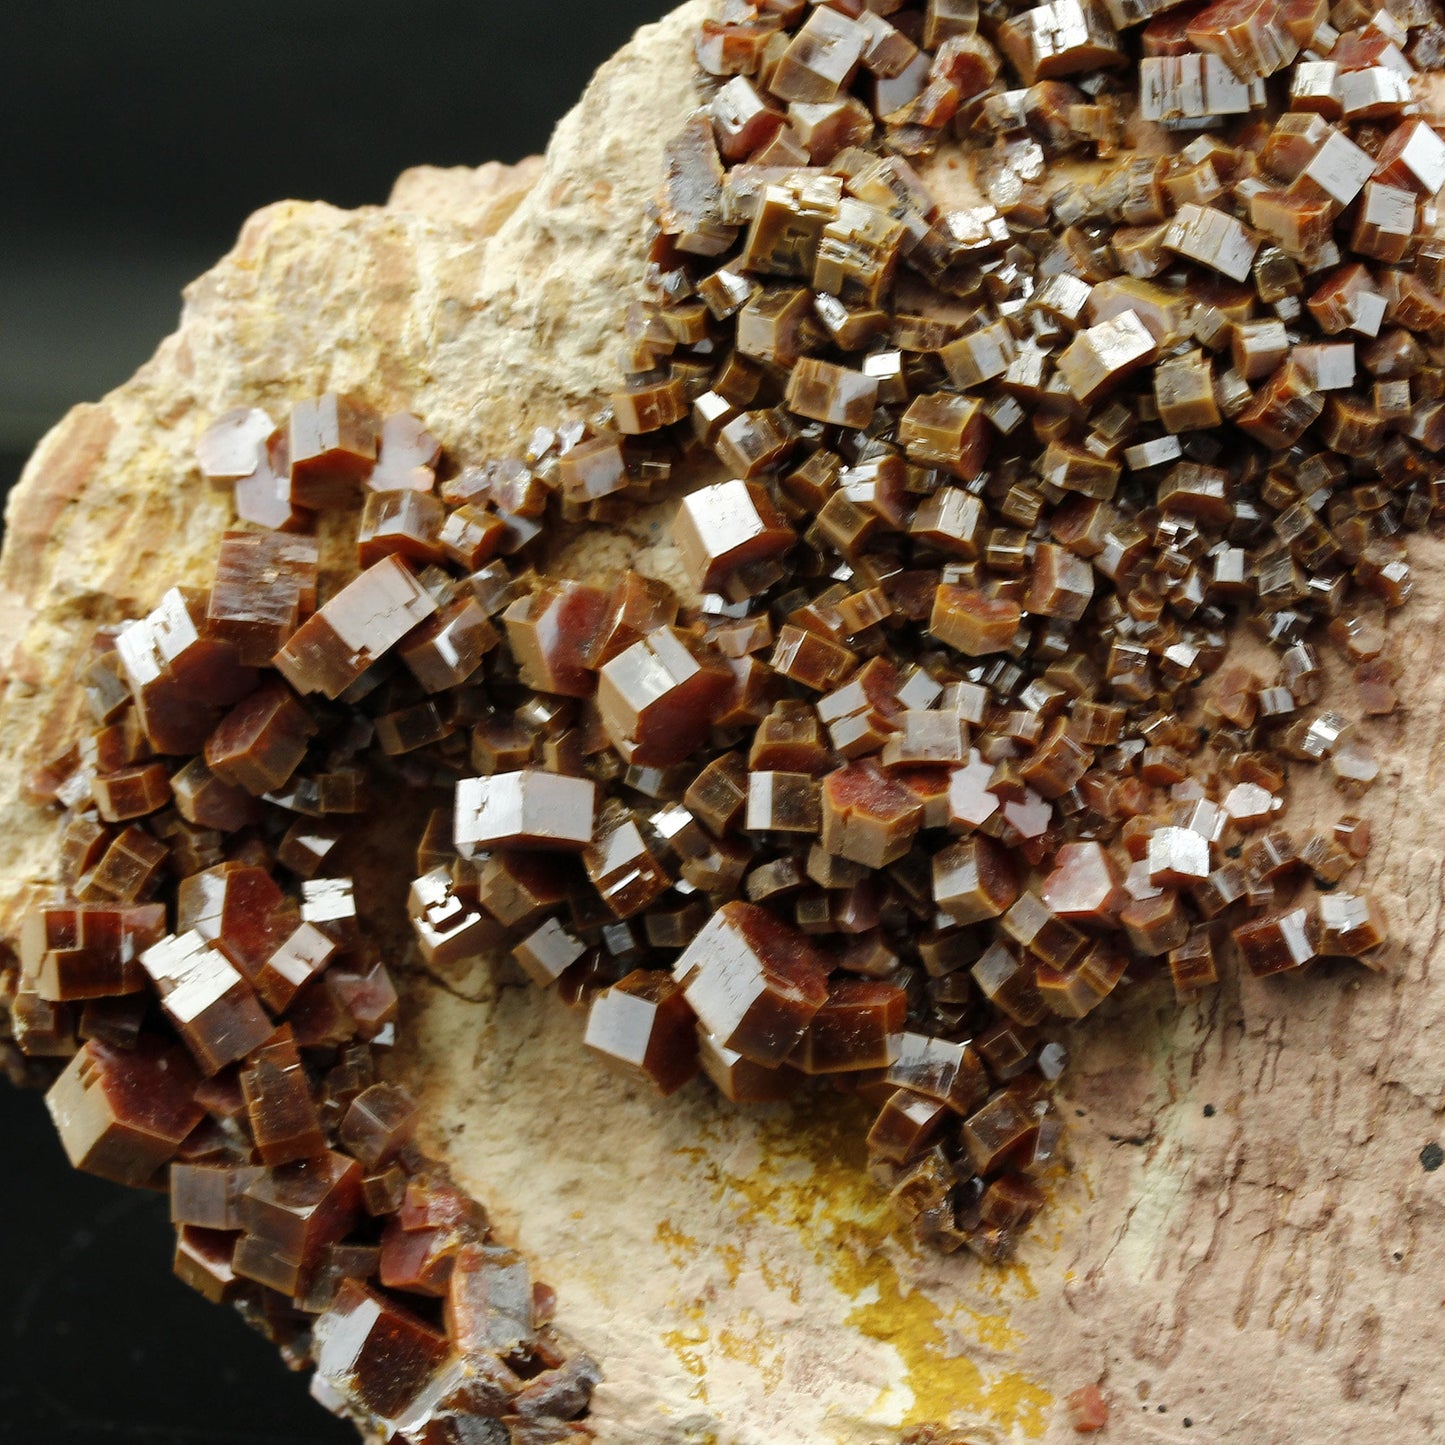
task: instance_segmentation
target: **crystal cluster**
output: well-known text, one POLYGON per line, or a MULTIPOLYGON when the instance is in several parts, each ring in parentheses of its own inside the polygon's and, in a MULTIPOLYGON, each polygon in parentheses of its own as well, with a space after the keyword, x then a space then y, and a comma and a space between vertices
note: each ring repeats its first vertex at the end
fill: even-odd
POLYGON ((740 1105, 828 1087, 870 1102, 873 1169, 918 1239, 1006 1259, 1060 1162, 1063 1122, 1052 1101, 1070 1023, 1155 978, 1188 1003, 1237 966, 1262 979, 1335 956, 1381 967, 1388 931, 1379 906, 1349 879, 1369 851, 1369 824, 1354 815, 1304 835, 1286 829, 1291 765, 1325 766, 1346 800, 1368 790, 1382 770, 1356 723, 1398 707, 1386 618, 1413 590, 1404 537, 1445 508, 1445 243, 1435 239, 1445 146, 1418 75, 1445 57, 1445 30, 1427 0, 1371 11, 1351 0, 1107 1, 726 0, 696 36, 702 103, 667 149, 645 296, 626 315, 622 387, 598 415, 536 432, 517 456, 461 466, 419 420, 334 393, 297 404, 283 426, 253 407, 226 414, 200 440, 200 472, 236 498, 209 592, 172 589, 149 616, 100 633, 82 679, 96 724, 35 777, 35 797, 65 810, 58 887, 26 923, 10 1015, 22 1051, 61 1064, 50 1102, 72 1160, 111 1179, 171 1184, 181 1275, 212 1298, 234 1300, 317 1366, 317 1393, 391 1439, 438 1445, 481 1439, 560 1439, 585 1410, 597 1369, 550 1324, 551 1296, 411 1143, 415 1106, 376 1074, 397 1004, 349 877, 352 836, 400 788, 428 802, 406 909, 423 962, 443 979, 502 956, 586 1011, 585 1043, 612 1066, 668 1095, 700 1075, 740 1105), (548 572, 551 541, 666 496, 689 596, 635 572, 588 580, 548 572), (949 210, 926 179, 935 150, 969 146, 984 200, 949 210), (356 568, 341 579, 320 573, 320 515, 351 518, 356 568), (1125 154, 1124 128, 1143 119, 1152 144, 1125 154), (1230 655, 1242 628, 1255 633, 1254 663, 1230 655), (688 486, 709 454, 725 479, 688 486))
MULTIPOLYGON (((222 417, 199 443, 202 474, 234 489, 243 519, 257 471, 268 468, 282 530, 233 530, 221 540, 210 591, 173 589, 147 617, 100 632, 80 678, 96 725, 32 780, 32 793, 65 809, 57 895, 35 906, 24 925, 10 1019, 21 1050, 60 1066, 47 1101, 73 1164, 120 1183, 170 1188, 177 1274, 209 1299, 234 1303, 293 1354, 316 1363, 313 1393, 386 1439, 431 1445, 486 1439, 559 1440, 586 1411, 599 1369, 553 1325, 554 1296, 491 1233, 485 1213, 413 1144, 418 1107, 377 1068, 394 1032, 397 992, 355 898, 351 840, 380 798, 466 771, 468 726, 506 750, 478 670, 501 647, 507 603, 526 594, 500 563, 488 568, 455 519, 488 533, 495 510, 444 504, 435 491, 439 446, 412 416, 381 417, 356 399, 332 396, 296 406, 285 429, 253 409, 222 417), (357 513, 357 575, 325 597, 314 521, 323 509, 357 513), (436 563, 456 556, 461 583, 436 563), (372 517, 411 519, 390 530, 372 517)), ((508 940, 507 925, 477 911, 479 900, 533 926, 533 951, 554 959, 534 926, 563 903, 529 861, 551 847, 577 854, 597 846, 594 780, 519 764, 454 783, 442 851, 453 866, 422 867, 412 890, 412 916, 423 958, 440 972, 508 940)), ((637 1061, 666 1078, 666 1061, 644 1048, 637 1061)), ((637 1031, 626 1019, 611 1047, 637 1031)))

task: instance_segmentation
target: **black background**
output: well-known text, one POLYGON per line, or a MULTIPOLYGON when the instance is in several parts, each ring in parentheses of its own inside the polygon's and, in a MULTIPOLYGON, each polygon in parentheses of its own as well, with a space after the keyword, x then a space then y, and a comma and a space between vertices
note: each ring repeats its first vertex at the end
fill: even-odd
MULTIPOLYGON (((181 287, 228 248, 248 211, 288 195, 350 205, 385 201, 394 174, 408 165, 513 160, 543 147, 552 125, 577 98, 591 70, 638 26, 663 14, 667 0, 537 0, 522 6, 483 0, 0 0, 0 482, 8 488, 40 435, 75 401, 94 399, 128 377, 176 322, 181 287)), ((70 1173, 39 1099, 0 1085, 0 1141, 7 1157, 0 1192, 0 1437, 47 1445, 102 1441, 293 1445, 357 1438, 307 1400, 304 1378, 285 1375, 271 1346, 169 1276, 170 1238, 163 1200, 70 1173)))

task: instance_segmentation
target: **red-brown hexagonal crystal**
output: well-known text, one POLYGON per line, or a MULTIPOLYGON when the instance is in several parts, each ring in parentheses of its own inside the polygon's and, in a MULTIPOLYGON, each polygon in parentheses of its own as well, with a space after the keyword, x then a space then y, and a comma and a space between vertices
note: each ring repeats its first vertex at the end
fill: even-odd
POLYGON ((1340 955, 1360 959, 1373 967, 1378 967, 1369 957, 1389 940, 1388 925, 1382 909, 1376 900, 1369 894, 1337 892, 1319 898, 1320 951, 1325 954, 1340 955))
POLYGON ((556 982, 567 970, 584 958, 588 949, 557 918, 548 918, 516 945, 512 953, 535 984, 545 988, 556 982))
POLYGON ((558 474, 564 495, 571 500, 585 503, 600 500, 626 488, 628 481, 625 456, 620 437, 614 434, 605 434, 575 444, 559 459, 558 474))
POLYGON ((827 965, 822 957, 802 933, 756 905, 734 900, 717 911, 679 959, 673 971, 702 1024, 719 1044, 761 1064, 774 1065, 783 1062, 827 997, 827 965))
POLYGON ((89 873, 76 880, 74 891, 83 902, 135 903, 148 896, 158 882, 170 857, 170 848, 140 826, 133 825, 123 830, 111 840, 99 862, 89 873))
POLYGON ((263 1164, 273 1167, 322 1156, 326 1150, 326 1138, 304 1068, 294 1050, 268 1049, 251 1066, 241 1072, 240 1080, 254 1143, 263 1164))
POLYGON ((981 471, 988 454, 988 432, 983 410, 977 399, 939 392, 916 397, 899 422, 898 439, 907 451, 909 459, 921 465, 940 467, 962 480, 968 481, 981 471))
POLYGON ((941 849, 933 858, 933 896, 939 907, 956 923, 969 924, 999 917, 1013 905, 1019 896, 1020 884, 1015 866, 1008 853, 998 844, 984 835, 975 835, 941 849))
POLYGON ((806 773, 764 770, 750 772, 748 779, 748 797, 744 826, 749 833, 774 832, 816 834, 821 826, 821 810, 818 782, 806 773))
POLYGON ((965 1120, 962 1135, 969 1158, 978 1173, 985 1174, 997 1169, 1010 1155, 1018 1153, 1038 1131, 1039 1117, 1023 1103, 1019 1096, 1009 1088, 998 1091, 979 1109, 965 1120))
POLYGON ((168 804, 171 798, 169 775, 162 763, 148 763, 97 776, 92 783, 92 794, 101 817, 108 822, 116 822, 144 816, 157 811, 168 804))
POLYGON ((1182 1002, 1193 998, 1201 988, 1216 984, 1219 977, 1212 943, 1207 927, 1201 927, 1194 930, 1181 946, 1171 950, 1168 956, 1169 967, 1177 998, 1182 1002))
POLYGON ((359 1213, 362 1170, 356 1162, 332 1151, 312 1159, 268 1170, 245 1188, 238 1204, 244 1230, 233 1260, 237 1272, 290 1296, 299 1293, 307 1274, 318 1265, 326 1248, 346 1237, 359 1213))
POLYGON ((859 656, 843 644, 812 629, 789 623, 780 629, 768 664, 780 675, 816 692, 825 692, 837 689, 854 670, 859 656))
POLYGON ((176 928, 179 933, 193 930, 215 945, 249 978, 255 978, 295 926, 296 918, 272 876, 263 868, 227 863, 184 878, 178 888, 176 904, 176 928))
POLYGON ((811 358, 804 358, 791 370, 785 402, 794 413, 831 425, 861 428, 868 425, 876 405, 879 388, 878 380, 860 371, 811 358))
POLYGON ((269 415, 262 409, 241 407, 224 413, 202 433, 196 444, 196 459, 202 475, 212 486, 231 484, 249 475, 255 470, 274 425, 269 415))
POLYGON ((667 971, 638 969, 592 999, 583 1042, 629 1072, 644 1074, 663 1095, 670 1095, 694 1077, 698 1069, 696 1019, 682 989, 667 971))
POLYGON ((311 923, 300 922, 292 932, 270 955, 254 976, 254 984, 259 995, 269 1008, 278 1013, 284 1012, 301 988, 322 972, 338 951, 336 941, 311 923))
POLYGON ((974 981, 984 996, 1009 1019, 1019 1024, 1031 1026, 1041 1021, 1045 1011, 1043 1002, 1039 995, 1035 975, 1036 964, 1027 953, 1021 956, 1000 939, 992 943, 970 970, 974 981))
POLYGON ((28 914, 22 927, 20 948, 22 971, 42 998, 54 1002, 121 995, 144 988, 144 974, 139 965, 139 954, 165 937, 165 904, 120 905, 66 903, 39 905, 28 914))
POLYGON ((685 632, 671 626, 658 629, 608 662, 600 669, 597 698, 602 724, 613 746, 626 762, 640 766, 668 766, 682 762, 705 741, 713 724, 713 712, 733 687, 733 675, 721 658, 694 650, 685 632))
POLYGON ((532 1283, 525 1261, 515 1251, 499 1245, 467 1244, 459 1249, 447 1291, 444 1314, 451 1343, 464 1354, 488 1353, 514 1357, 525 1352, 534 1340, 536 1324, 532 1283))
POLYGON ((462 978, 473 964, 491 949, 502 944, 506 933, 491 917, 472 905, 470 892, 459 887, 450 867, 443 864, 414 879, 408 894, 408 912, 421 956, 430 970, 444 981, 462 978))
POLYGON ((501 517, 481 506, 465 504, 449 512, 444 522, 438 539, 445 555, 453 562, 468 572, 476 572, 498 555, 507 543, 511 533, 506 523, 501 517))
POLYGON ((115 637, 116 651, 135 702, 141 725, 152 748, 160 754, 190 754, 199 752, 222 710, 242 698, 255 685, 256 672, 241 665, 235 645, 228 641, 207 635, 201 599, 172 588, 145 619, 125 625, 115 637))
POLYGON ((502 852, 488 859, 478 870, 476 887, 478 901, 492 916, 510 928, 525 927, 560 909, 578 885, 575 873, 565 860, 554 855, 502 852))
POLYGON ((170 1217, 173 1222, 218 1231, 238 1231, 242 1226, 239 1200, 244 1190, 265 1172, 261 1166, 245 1164, 193 1164, 176 1162, 169 1170, 170 1217))
POLYGON ((675 622, 678 612, 678 599, 667 584, 628 569, 610 592, 607 612, 594 638, 589 659, 592 666, 599 667, 657 629, 675 622))
POLYGON ((901 1088, 944 1102, 960 1115, 968 1115, 987 1097, 989 1085, 984 1067, 975 1050, 967 1043, 950 1041, 911 1031, 904 1031, 894 1040, 895 1057, 888 1068, 885 1081, 901 1088))
POLYGON ((332 1306, 316 1321, 314 1353, 318 1378, 359 1412, 385 1420, 399 1418, 430 1382, 449 1355, 448 1339, 388 1296, 350 1279, 343 1281, 332 1306))
POLYGON ((923 822, 923 807, 916 796, 869 758, 832 771, 823 781, 822 847, 829 852, 873 868, 881 868, 905 856, 923 822))
POLYGON ((503 615, 509 649, 517 660, 522 682, 538 691, 587 698, 597 689, 597 674, 593 665, 594 649, 611 607, 607 590, 578 582, 559 579, 512 603, 503 615))
POLYGON ((1041 884, 1040 895, 1043 901, 1056 916, 1072 922, 1104 923, 1111 919, 1128 900, 1122 889, 1123 873, 1111 854, 1098 841, 1063 844, 1054 855, 1054 869, 1041 884))
POLYGON ((281 788, 289 780, 305 754, 308 742, 316 731, 316 723, 306 708, 284 684, 273 680, 240 702, 224 717, 205 743, 205 763, 218 777, 257 796, 281 788))
POLYGON ((831 100, 850 80, 855 73, 870 35, 863 25, 836 10, 822 9, 813 12, 782 53, 770 85, 773 94, 785 101, 819 103, 831 100))
POLYGON ((896 1055, 896 1037, 902 1029, 908 1010, 907 992, 896 984, 879 980, 843 977, 830 981, 826 1001, 813 1017, 797 1047, 790 1056, 790 1062, 807 1074, 829 1074, 887 1067, 896 1055))
POLYGON ((1022 612, 1018 602, 1001 597, 992 597, 973 588, 951 584, 938 586, 929 625, 930 630, 939 641, 969 656, 979 656, 1008 650, 1014 642, 1022 617, 1022 612))
POLYGON ((1178 895, 1170 891, 1162 891, 1150 897, 1134 900, 1123 909, 1119 916, 1132 948, 1141 955, 1157 957, 1182 944, 1189 932, 1189 921, 1179 901, 1178 895))
POLYGON ((745 1104, 782 1101, 796 1094, 804 1076, 786 1064, 776 1067, 760 1064, 720 1044, 699 1024, 698 1029, 699 1060, 702 1070, 722 1095, 731 1102, 745 1104))
POLYGON ((458 686, 467 680, 481 664, 483 657, 500 641, 496 629, 474 597, 461 597, 446 605, 435 616, 418 626, 398 648, 398 655, 425 692, 435 693, 458 686))
POLYGON ((375 1273, 385 1287, 408 1293, 440 1297, 445 1295, 457 1254, 463 1242, 457 1231, 446 1227, 407 1228, 402 1218, 396 1217, 387 1221, 383 1234, 375 1273))
POLYGON ((1313 960, 1318 954, 1322 931, 1319 919, 1306 908, 1299 907, 1282 913, 1256 919, 1233 929, 1233 937, 1246 965, 1254 976, 1261 977, 1296 969, 1313 960))
POLYGON ((289 417, 288 452, 290 463, 290 499, 295 505, 314 510, 344 504, 373 469, 377 457, 378 421, 375 411, 355 397, 328 393, 318 398, 295 403, 289 417))
POLYGON ((289 532, 302 532, 310 525, 312 514, 292 504, 287 429, 283 427, 273 432, 262 447, 252 471, 236 481, 233 493, 237 519, 264 529, 289 532))
POLYGON ((226 832, 238 831, 259 819, 259 808, 253 795, 238 785, 218 777, 200 756, 192 759, 171 778, 171 787, 177 809, 186 821, 200 827, 226 832))
POLYGON ((45 1100, 70 1162, 77 1168, 126 1185, 143 1185, 174 1155, 205 1114, 195 1098, 199 1077, 183 1051, 150 1034, 143 1034, 133 1049, 118 1049, 93 1038, 84 1044, 49 1090, 45 1100))
POLYGON ((436 612, 436 600, 420 585, 402 558, 390 555, 364 571, 296 631, 276 653, 273 664, 300 694, 318 692, 334 700, 415 626, 436 612))
POLYGON ((867 1141, 870 1155, 904 1165, 924 1153, 956 1118, 954 1112, 941 1100, 900 1087, 888 1098, 868 1134, 867 1141))
POLYGON ((204 1072, 209 1075, 260 1047, 269 1038, 273 1027, 244 976, 215 948, 195 931, 161 940, 141 955, 141 965, 156 986, 164 1011, 204 1072))
POLYGON ((445 554, 440 537, 447 513, 441 500, 427 492, 409 489, 368 492, 362 514, 357 537, 357 558, 362 567, 370 566, 385 556, 395 554, 419 565, 440 561, 445 554))
POLYGON ((420 419, 407 412, 389 414, 383 421, 378 439, 376 461, 366 478, 366 486, 370 491, 407 490, 426 492, 434 488, 441 444, 420 419))
POLYGON ((1049 1010, 1060 1017, 1079 1018, 1086 1016, 1110 993, 1123 977, 1128 961, 1125 952, 1106 941, 1097 944, 1078 962, 1061 968, 1041 963, 1036 967, 1034 979, 1036 990, 1049 1010))
POLYGON ((264 666, 316 605, 319 550, 316 538, 264 531, 234 531, 225 533, 217 556, 216 569, 207 604, 206 623, 212 633, 235 644, 243 665, 264 666))
POLYGON ((634 817, 624 811, 615 811, 615 805, 599 821, 592 841, 582 856, 584 868, 598 894, 616 916, 622 918, 632 917, 646 908, 671 886, 674 881, 650 847, 634 817))
POLYGON ((701 590, 716 590, 733 573, 746 565, 773 560, 796 542, 796 534, 779 513, 763 486, 741 480, 730 480, 703 487, 684 497, 674 519, 672 533, 692 582, 701 590))
POLYGON ((388 1163, 410 1140, 415 1131, 419 1112, 415 1101, 405 1089, 393 1084, 380 1082, 366 1089, 353 1100, 339 1126, 338 1138, 347 1151, 357 1159, 369 1173, 388 1163))

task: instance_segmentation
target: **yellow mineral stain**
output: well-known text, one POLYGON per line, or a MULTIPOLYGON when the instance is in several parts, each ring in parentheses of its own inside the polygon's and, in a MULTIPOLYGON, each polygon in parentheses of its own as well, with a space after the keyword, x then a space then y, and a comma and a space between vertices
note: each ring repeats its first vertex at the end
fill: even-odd
POLYGON ((695 1302, 681 1311, 693 1322, 689 1325, 666 1332, 661 1336, 663 1344, 671 1350, 684 1370, 695 1379, 689 1391, 689 1396, 705 1404, 708 1399, 705 1378, 707 1367, 707 1349, 711 1332, 702 1322, 702 1305, 695 1302))
POLYGON ((1033 1282, 1029 1267, 1024 1261, 1016 1259, 1000 1266, 992 1267, 991 1271, 981 1271, 981 1275, 988 1280, 993 1297, 1001 1301, 1012 1299, 1032 1299, 1038 1297, 1038 1288, 1033 1282))
POLYGON ((736 1327, 725 1327, 718 1330, 716 1340, 718 1350, 727 1357, 751 1367, 755 1370, 766 1392, 770 1393, 782 1383, 784 1366, 783 1353, 776 1337, 766 1326, 756 1311, 748 1310, 743 1312, 736 1327))
POLYGON ((738 1244, 728 1242, 719 1246, 717 1253, 723 1264, 729 1286, 735 1286, 740 1278, 745 1262, 745 1255, 743 1250, 738 1244))
POLYGON ((696 1257, 701 1247, 698 1240, 682 1231, 669 1219, 663 1219, 658 1224, 654 1233, 657 1241, 666 1251, 674 1266, 681 1267, 696 1257))
POLYGON ((905 1383, 913 1398, 903 1413, 902 1424, 917 1425, 948 1421, 957 1414, 985 1418, 997 1426, 1036 1438, 1044 1432, 1052 1396, 1021 1373, 1009 1371, 987 1375, 965 1355, 950 1348, 941 1307, 919 1291, 903 1294, 896 1268, 886 1256, 875 1252, 853 1267, 846 1282, 835 1274, 835 1282, 856 1299, 872 1285, 877 1297, 855 1306, 846 1319, 865 1335, 892 1346, 903 1360, 905 1383))
POLYGON ((1007 1316, 984 1313, 965 1305, 959 1308, 972 1322, 972 1332, 979 1342, 989 1348, 1001 1351, 1014 1349, 1024 1342, 1024 1335, 1009 1324, 1007 1316))
POLYGON ((803 1281, 799 1272, 779 1267, 772 1262, 765 1259, 760 1259, 757 1266, 765 1284, 769 1289, 786 1294, 794 1305, 802 1303, 803 1281))
MULTIPOLYGON (((748 1176, 718 1175, 716 1197, 728 1200, 744 1219, 761 1219, 795 1231, 812 1243, 815 1260, 827 1271, 836 1289, 854 1304, 846 1321, 866 1336, 894 1348, 902 1362, 908 1400, 887 1401, 906 1426, 979 1418, 1034 1439, 1043 1434, 1054 1398, 1036 1382, 1017 1371, 986 1372, 951 1342, 949 1331, 966 1334, 988 1350, 1016 1349, 1023 1338, 1006 1316, 958 1304, 947 1311, 920 1290, 906 1292, 889 1250, 914 1251, 911 1241, 899 1234, 886 1200, 865 1173, 867 1110, 852 1100, 821 1107, 819 1100, 805 1100, 791 1113, 758 1121, 758 1142, 766 1165, 748 1176)), ((1001 1303, 1037 1294, 1026 1266, 1016 1262, 998 1269, 979 1269, 981 1292, 1001 1303)))

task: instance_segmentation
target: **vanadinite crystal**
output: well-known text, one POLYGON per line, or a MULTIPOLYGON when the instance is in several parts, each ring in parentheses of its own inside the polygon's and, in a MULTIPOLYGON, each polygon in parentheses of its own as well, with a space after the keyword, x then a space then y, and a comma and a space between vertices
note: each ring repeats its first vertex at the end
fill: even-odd
POLYGON ((79 679, 93 717, 31 781, 33 796, 65 813, 54 891, 36 900, 20 944, 11 1011, 18 1047, 52 1067, 51 1110, 75 1164, 129 1183, 171 1183, 181 1277, 304 1341, 324 1399, 410 1445, 563 1437, 585 1410, 597 1368, 552 1328, 523 1262, 415 1147, 416 1105, 376 1072, 400 1006, 371 930, 376 902, 352 876, 374 821, 428 820, 396 864, 421 962, 451 988, 498 967, 585 1010, 584 1042, 627 1083, 671 1094, 702 1076, 735 1105, 844 1091, 870 1101, 872 1170, 919 1241, 1007 1259, 1061 1166, 1067 1029, 1144 994, 1188 1005, 1239 971, 1286 990, 1320 958, 1388 965, 1387 920, 1351 875, 1370 850, 1370 823, 1355 814, 1292 831, 1291 774, 1312 766, 1351 801, 1386 771, 1368 730, 1404 697, 1389 621, 1415 588, 1403 535, 1445 508, 1445 245, 1434 238, 1445 148, 1434 105, 1410 79, 1445 54, 1433 14, 1241 0, 1182 7, 1070 0, 992 11, 956 0, 727 1, 697 34, 701 103, 665 152, 647 279, 621 324, 623 378, 606 407, 538 429, 508 457, 453 456, 425 422, 358 392, 299 400, 281 424, 240 398, 198 441, 201 476, 234 492, 238 525, 220 540, 210 590, 170 589, 148 615, 101 631, 79 679), (605 575, 576 575, 564 546, 591 523, 619 529, 640 514, 655 535, 605 575), (930 188, 930 156, 965 147, 977 201, 961 209, 930 188), (1254 633, 1247 665, 1233 646, 1242 619, 1254 633), (1122 149, 1142 115, 1148 153, 1122 149))

